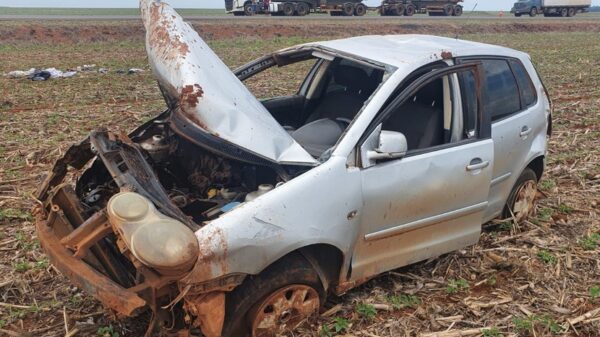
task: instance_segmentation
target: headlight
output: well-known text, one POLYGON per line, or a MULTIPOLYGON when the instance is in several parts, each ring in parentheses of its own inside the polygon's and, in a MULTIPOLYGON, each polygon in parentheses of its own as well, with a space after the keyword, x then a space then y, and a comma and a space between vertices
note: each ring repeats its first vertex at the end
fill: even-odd
POLYGON ((154 268, 162 274, 172 275, 181 273, 190 270, 197 259, 199 247, 197 239, 192 230, 179 221, 161 214, 149 200, 139 194, 131 192, 123 192, 112 197, 109 201, 107 208, 109 220, 121 237, 127 247, 136 258, 145 265, 154 268))

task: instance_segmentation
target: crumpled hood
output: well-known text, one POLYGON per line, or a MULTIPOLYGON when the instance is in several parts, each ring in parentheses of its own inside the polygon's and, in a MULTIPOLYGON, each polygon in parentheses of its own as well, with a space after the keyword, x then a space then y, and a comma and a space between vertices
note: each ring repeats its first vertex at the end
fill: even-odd
POLYGON ((146 46, 150 65, 162 89, 165 98, 175 114, 179 114, 188 120, 202 132, 219 138, 244 150, 274 163, 313 165, 317 163, 284 129, 210 48, 190 25, 183 21, 176 11, 166 3, 158 0, 140 0, 142 18, 146 31, 146 46))

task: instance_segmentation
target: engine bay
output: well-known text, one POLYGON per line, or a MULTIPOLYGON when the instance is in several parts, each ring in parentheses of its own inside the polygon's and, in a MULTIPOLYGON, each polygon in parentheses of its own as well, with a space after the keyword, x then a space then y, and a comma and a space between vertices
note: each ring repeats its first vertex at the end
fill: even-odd
MULTIPOLYGON (((200 225, 205 221, 210 221, 231 210, 243 202, 249 201, 273 189, 279 184, 283 183, 290 176, 283 176, 271 167, 244 162, 216 154, 187 140, 170 129, 168 118, 163 119, 157 118, 134 131, 127 140, 119 139, 105 145, 95 145, 92 134, 92 150, 98 157, 87 171, 83 173, 76 185, 76 193, 88 213, 92 214, 104 208, 111 197, 123 190, 139 190, 125 179, 121 179, 125 172, 143 171, 139 164, 135 164, 127 153, 134 153, 133 148, 138 151, 151 169, 171 204, 175 206, 194 223, 200 225), (113 164, 108 165, 107 160, 113 164)), ((138 174, 136 179, 143 190, 156 180, 145 174, 138 174)), ((103 137, 112 137, 108 132, 103 137)))

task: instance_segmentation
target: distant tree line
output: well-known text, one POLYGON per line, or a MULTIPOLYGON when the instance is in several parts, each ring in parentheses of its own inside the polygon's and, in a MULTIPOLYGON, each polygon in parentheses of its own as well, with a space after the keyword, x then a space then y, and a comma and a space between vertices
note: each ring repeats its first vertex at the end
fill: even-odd
POLYGON ((590 8, 590 12, 600 12, 600 6, 593 6, 590 8))

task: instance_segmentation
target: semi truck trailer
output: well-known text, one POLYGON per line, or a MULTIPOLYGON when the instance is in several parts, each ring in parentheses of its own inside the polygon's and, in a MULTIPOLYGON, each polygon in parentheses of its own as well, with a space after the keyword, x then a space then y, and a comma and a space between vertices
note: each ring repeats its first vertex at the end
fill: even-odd
POLYGON ((360 0, 225 0, 225 4, 227 12, 237 16, 247 15, 248 16, 256 14, 265 14, 291 16, 304 16, 313 12, 327 12, 334 16, 364 16, 369 8, 360 0))
POLYGON ((415 1, 407 0, 383 0, 380 9, 380 15, 385 16, 411 16, 417 13, 426 13, 431 16, 461 16, 463 13, 463 6, 459 4, 463 0, 413 0, 415 1))
POLYGON ((591 0, 518 0, 510 11, 517 17, 524 15, 528 15, 532 17, 542 14, 547 17, 551 16, 572 17, 581 12, 587 12, 591 5, 591 0))

